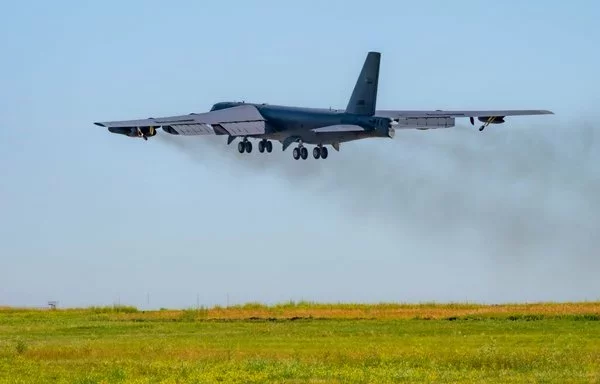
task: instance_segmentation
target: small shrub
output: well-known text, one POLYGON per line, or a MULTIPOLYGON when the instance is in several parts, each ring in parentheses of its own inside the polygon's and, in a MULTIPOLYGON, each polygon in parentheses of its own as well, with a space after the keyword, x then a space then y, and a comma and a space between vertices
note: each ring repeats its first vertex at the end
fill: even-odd
POLYGON ((198 311, 194 309, 187 309, 183 311, 182 312, 180 317, 179 320, 185 322, 193 322, 197 319, 198 311))
POLYGON ((133 306, 119 305, 115 305, 111 306, 95 307, 91 307, 88 309, 97 314, 104 313, 135 313, 139 312, 137 308, 138 307, 133 306))
POLYGON ((118 367, 113 369, 112 369, 109 374, 110 381, 113 382, 121 382, 125 380, 126 379, 126 375, 125 371, 122 368, 118 367))
POLYGON ((24 341, 20 340, 19 340, 15 348, 17 353, 17 354, 21 355, 25 353, 27 351, 28 347, 26 343, 24 341))
POLYGON ((515 314, 507 317, 508 320, 513 321, 537 321, 544 320, 545 316, 540 314, 515 314))

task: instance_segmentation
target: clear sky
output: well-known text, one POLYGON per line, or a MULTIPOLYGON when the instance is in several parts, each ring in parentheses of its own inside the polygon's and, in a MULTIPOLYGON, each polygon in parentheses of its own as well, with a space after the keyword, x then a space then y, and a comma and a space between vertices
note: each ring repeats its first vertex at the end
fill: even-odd
POLYGON ((41 305, 56 299, 63 306, 123 303, 146 307, 179 307, 260 301, 269 303, 290 300, 343 301, 478 301, 485 302, 600 299, 600 144, 598 140, 600 9, 597 1, 126 1, 1 2, 0 51, 0 305, 41 305), (394 140, 379 139, 346 144, 326 161, 295 161, 276 144, 273 155, 241 155, 222 138, 168 138, 162 132, 147 142, 110 134, 92 122, 207 111, 214 102, 230 100, 319 107, 345 107, 365 55, 370 50, 382 51, 379 109, 504 108, 554 110, 555 116, 513 118, 481 134, 464 120, 453 130, 399 132, 394 140))

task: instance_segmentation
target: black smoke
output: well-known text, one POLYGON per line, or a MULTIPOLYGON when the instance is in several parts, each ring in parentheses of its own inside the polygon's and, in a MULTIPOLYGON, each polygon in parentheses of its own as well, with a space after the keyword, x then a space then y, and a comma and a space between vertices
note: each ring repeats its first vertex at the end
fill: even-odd
POLYGON ((313 199, 327 199, 341 205, 342 214, 361 221, 368 220, 392 233, 415 236, 428 244, 440 244, 440 256, 451 247, 454 254, 464 252, 484 260, 506 280, 518 271, 529 273, 562 273, 576 285, 578 281, 592 281, 600 266, 600 149, 593 124, 583 122, 566 127, 551 123, 532 126, 510 123, 505 125, 491 126, 483 134, 470 127, 431 131, 398 131, 395 140, 377 139, 343 144, 340 153, 331 150, 328 160, 293 161, 290 149, 282 154, 280 144, 275 142, 273 154, 238 154, 234 144, 228 147, 222 137, 201 138, 175 137, 163 133, 160 140, 184 152, 200 165, 205 164, 208 157, 217 158, 222 168, 239 175, 268 174, 313 199))

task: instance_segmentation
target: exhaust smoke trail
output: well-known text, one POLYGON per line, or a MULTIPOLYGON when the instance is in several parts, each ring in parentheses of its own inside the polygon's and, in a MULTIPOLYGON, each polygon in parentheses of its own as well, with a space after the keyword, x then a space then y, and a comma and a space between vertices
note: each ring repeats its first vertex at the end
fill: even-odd
POLYGON ((289 150, 281 154, 279 143, 275 143, 273 154, 239 154, 234 146, 227 147, 221 137, 185 138, 162 134, 160 140, 184 152, 200 165, 207 156, 218 157, 228 172, 250 175, 270 175, 307 194, 307 199, 328 199, 342 205, 345 213, 362 222, 368 220, 400 238, 407 236, 417 237, 426 244, 439 244, 439 255, 464 252, 485 260, 502 281, 520 273, 562 273, 576 287, 579 281, 589 281, 599 268, 600 230, 600 150, 592 125, 581 124, 567 129, 558 126, 532 127, 491 127, 483 134, 464 127, 427 132, 413 131, 399 131, 394 141, 372 140, 343 144, 340 153, 332 151, 328 160, 293 161, 289 150))

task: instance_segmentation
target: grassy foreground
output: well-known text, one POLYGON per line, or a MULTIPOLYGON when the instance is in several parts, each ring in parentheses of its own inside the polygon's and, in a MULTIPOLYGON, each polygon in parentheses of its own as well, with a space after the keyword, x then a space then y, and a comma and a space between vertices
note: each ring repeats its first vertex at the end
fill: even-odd
POLYGON ((275 306, 252 304, 234 307, 176 311, 168 310, 143 312, 130 307, 76 309, 55 311, 0 308, 0 383, 294 383, 497 382, 522 382, 591 383, 600 382, 600 303, 544 304, 487 306, 466 304, 376 305, 289 303, 275 306))

